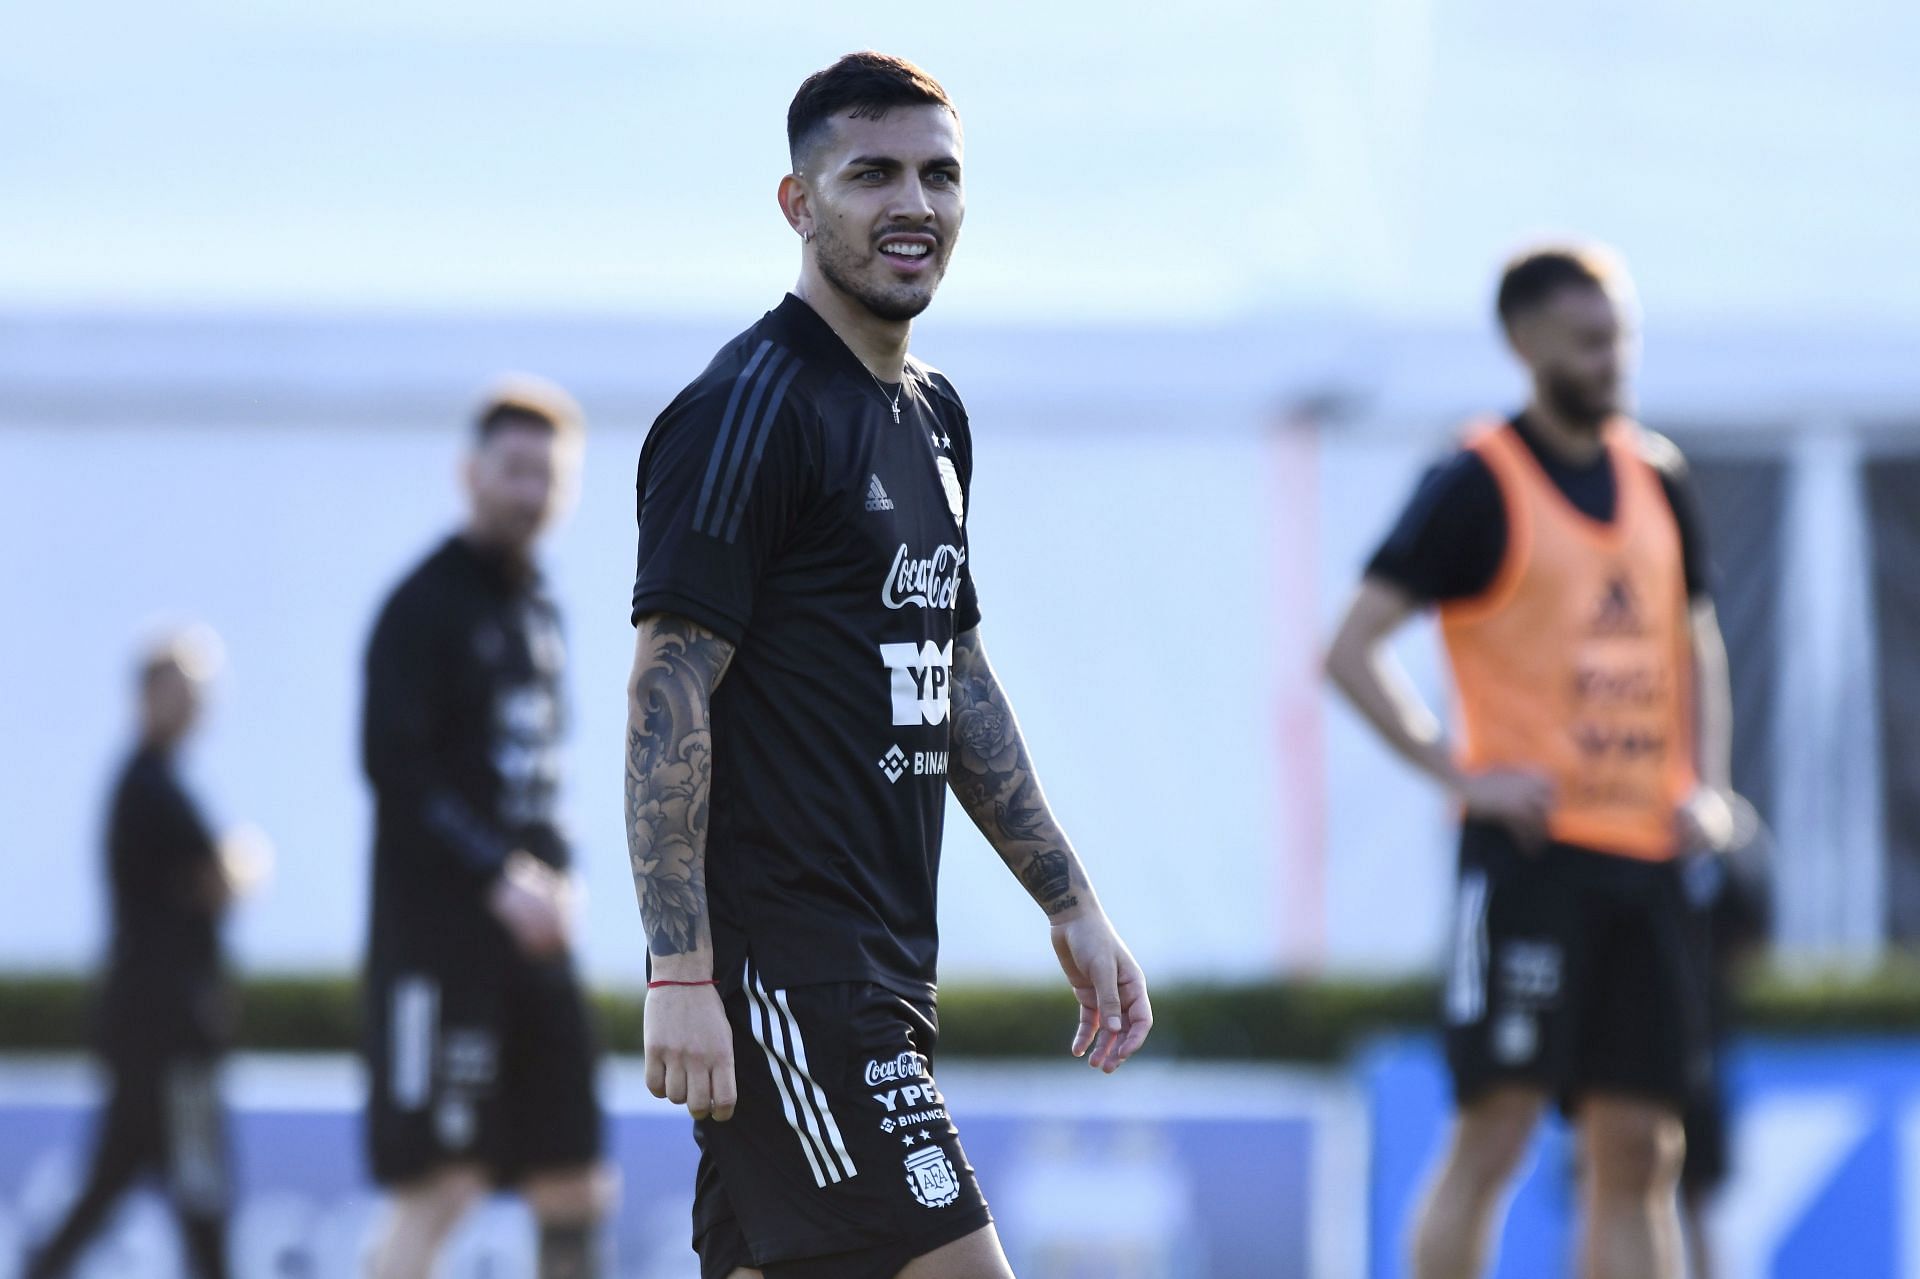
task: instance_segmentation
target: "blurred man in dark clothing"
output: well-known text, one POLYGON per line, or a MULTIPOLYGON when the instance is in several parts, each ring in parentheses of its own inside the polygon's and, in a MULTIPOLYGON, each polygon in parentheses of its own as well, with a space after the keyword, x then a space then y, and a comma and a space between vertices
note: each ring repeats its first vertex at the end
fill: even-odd
POLYGON ((25 1269, 27 1279, 63 1276, 100 1230, 118 1199, 143 1175, 158 1176, 178 1213, 192 1272, 202 1279, 225 1279, 225 1238, 230 1175, 215 1074, 228 1040, 234 1003, 222 966, 219 924, 231 903, 263 869, 264 847, 244 835, 219 846, 173 769, 178 751, 199 721, 205 687, 218 663, 218 640, 199 627, 167 638, 145 657, 139 671, 140 740, 116 783, 108 820, 108 867, 112 904, 112 941, 101 1009, 100 1050, 112 1084, 86 1185, 67 1217, 25 1269))
POLYGON ((1735 843, 1726 854, 1690 857, 1683 873, 1687 899, 1700 927, 1709 978, 1708 1018, 1712 1061, 1711 1072, 1687 1103, 1683 1119, 1687 1144, 1681 1178, 1681 1208, 1691 1279, 1714 1279, 1717 1274, 1707 1221, 1713 1202, 1731 1172, 1730 1119, 1726 1080, 1726 1050, 1732 1034, 1739 984, 1769 939, 1772 911, 1769 876, 1773 855, 1771 835, 1745 800, 1736 800, 1735 843))
POLYGON ((371 1084, 367 1128, 373 1178, 390 1191, 391 1212, 372 1261, 372 1279, 427 1279, 448 1236, 478 1197, 495 1186, 520 1192, 539 1226, 539 1279, 600 1279, 608 1271, 601 1229, 614 1195, 595 1083, 597 1045, 571 947, 572 859, 558 813, 565 714, 565 653, 559 611, 536 566, 535 547, 572 495, 580 463, 582 415, 562 389, 533 378, 504 383, 480 408, 465 466, 467 522, 407 574, 385 602, 367 650, 363 731, 364 763, 377 799, 364 1044, 371 1084))

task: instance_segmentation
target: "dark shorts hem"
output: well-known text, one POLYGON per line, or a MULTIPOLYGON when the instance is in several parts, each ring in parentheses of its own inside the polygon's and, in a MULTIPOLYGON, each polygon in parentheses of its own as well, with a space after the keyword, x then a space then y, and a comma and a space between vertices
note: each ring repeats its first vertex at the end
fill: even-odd
POLYGON ((758 1263, 751 1261, 739 1236, 717 1231, 700 1241, 701 1279, 725 1279, 735 1268, 748 1267, 760 1270, 767 1279, 893 1279, 908 1263, 994 1224, 990 1207, 981 1205, 907 1235, 877 1242, 869 1235, 812 1236, 802 1241, 774 1243, 772 1252, 784 1255, 758 1263))
POLYGON ((604 1143, 596 1141, 576 1152, 548 1152, 536 1157, 518 1157, 509 1162, 481 1153, 459 1153, 423 1149, 412 1151, 406 1156, 375 1154, 369 1158, 369 1177, 377 1186, 388 1189, 425 1178, 450 1167, 469 1166, 481 1169, 495 1188, 510 1190, 539 1174, 596 1167, 606 1161, 604 1143))
POLYGON ((844 1250, 767 1263, 761 1267, 766 1279, 892 1279, 909 1263, 992 1224, 991 1209, 982 1205, 906 1237, 879 1244, 857 1244, 844 1250))
POLYGON ((1565 1095, 1556 1081, 1543 1072, 1491 1072, 1480 1070, 1462 1070, 1449 1064, 1451 1091, 1456 1108, 1466 1107, 1503 1088, 1523 1088, 1545 1094, 1550 1099, 1564 1103, 1565 1095))
POLYGON ((1582 1103, 1599 1095, 1649 1101, 1671 1108, 1677 1116, 1689 1110, 1685 1098, 1672 1088, 1645 1082, 1619 1082, 1597 1078, 1580 1079, 1569 1082, 1557 1081, 1544 1072, 1491 1072, 1480 1070, 1461 1071, 1450 1067, 1451 1093, 1456 1107, 1465 1107, 1502 1088, 1524 1088, 1545 1094, 1565 1116, 1572 1117, 1582 1103))

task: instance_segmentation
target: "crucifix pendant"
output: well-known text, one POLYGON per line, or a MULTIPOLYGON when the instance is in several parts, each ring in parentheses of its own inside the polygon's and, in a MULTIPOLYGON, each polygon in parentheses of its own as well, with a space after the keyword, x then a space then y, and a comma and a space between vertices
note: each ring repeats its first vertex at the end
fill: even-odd
POLYGON ((895 397, 890 403, 890 407, 894 422, 898 425, 901 420, 901 412, 898 397, 895 397))

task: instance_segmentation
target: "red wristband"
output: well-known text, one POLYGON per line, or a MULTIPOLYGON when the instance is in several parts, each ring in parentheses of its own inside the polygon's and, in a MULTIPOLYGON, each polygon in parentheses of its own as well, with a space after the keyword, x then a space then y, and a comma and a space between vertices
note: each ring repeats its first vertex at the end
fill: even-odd
POLYGON ((650 980, 647 984, 647 989, 651 990, 664 987, 696 987, 713 986, 717 984, 714 979, 710 979, 695 981, 663 980, 650 980))

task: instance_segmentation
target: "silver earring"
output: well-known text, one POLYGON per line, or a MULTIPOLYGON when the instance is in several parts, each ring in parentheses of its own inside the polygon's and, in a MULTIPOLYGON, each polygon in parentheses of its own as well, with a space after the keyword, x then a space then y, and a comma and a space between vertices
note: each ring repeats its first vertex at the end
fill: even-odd
POLYGON ((810 230, 800 232, 800 234, 803 244, 810 243, 814 233, 810 230))

